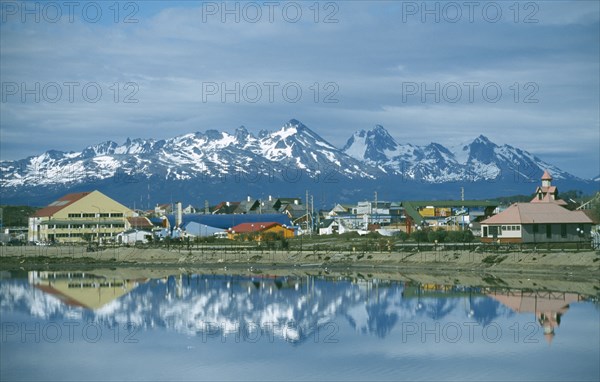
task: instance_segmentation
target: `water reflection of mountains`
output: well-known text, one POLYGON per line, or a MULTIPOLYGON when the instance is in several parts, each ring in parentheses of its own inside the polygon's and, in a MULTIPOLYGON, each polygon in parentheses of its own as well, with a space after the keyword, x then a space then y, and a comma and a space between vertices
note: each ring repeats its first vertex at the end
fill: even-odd
POLYGON ((48 320, 73 319, 123 325, 130 323, 146 329, 164 328, 193 336, 207 333, 224 335, 239 332, 240 329, 270 331, 277 337, 293 342, 300 342, 312 337, 314 331, 328 325, 346 322, 359 333, 384 337, 401 322, 443 321, 449 318, 473 322, 486 326, 500 318, 507 318, 519 313, 535 313, 538 318, 566 313, 569 303, 580 300, 580 295, 569 293, 544 293, 444 285, 351 280, 341 278, 327 279, 312 277, 264 277, 213 275, 181 275, 160 279, 112 280, 88 274, 29 272, 29 280, 10 279, 0 282, 0 308, 3 312, 13 311, 48 320))

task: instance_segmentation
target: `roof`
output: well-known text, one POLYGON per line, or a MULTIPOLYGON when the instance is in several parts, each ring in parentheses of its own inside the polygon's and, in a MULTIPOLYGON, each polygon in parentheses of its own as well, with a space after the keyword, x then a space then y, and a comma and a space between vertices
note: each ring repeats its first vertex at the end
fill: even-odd
POLYGON ((260 223, 242 223, 237 225, 233 227, 228 231, 238 233, 242 233, 259 232, 272 227, 277 226, 283 226, 279 223, 275 222, 264 222, 260 223))
POLYGON ((213 213, 226 214, 231 214, 237 209, 240 204, 240 202, 226 202, 224 201, 215 206, 213 210, 213 213))
POLYGON ((234 211, 234 213, 247 213, 251 211, 255 210, 259 207, 259 203, 257 199, 253 199, 249 200, 244 200, 240 202, 239 203, 234 211))
POLYGON ((548 186, 550 187, 542 186, 538 186, 536 189, 536 193, 540 192, 540 191, 544 193, 550 193, 552 194, 557 193, 557 187, 555 186, 548 186))
MULTIPOLYGON (((568 203, 561 199, 554 199, 551 194, 554 194, 554 192, 550 192, 545 194, 541 200, 536 196, 529 202, 532 203, 552 203, 560 205, 566 206, 568 203)), ((554 186, 550 188, 555 188, 554 186)), ((537 188, 540 189, 540 187, 537 188)))
POLYGON ((289 197, 285 197, 283 198, 277 198, 278 201, 283 204, 293 204, 297 201, 299 203, 301 203, 301 199, 299 198, 289 197))
POLYGON ((68 194, 51 203, 46 207, 39 210, 32 216, 36 217, 49 217, 53 215, 57 212, 72 204, 90 194, 92 192, 82 192, 78 193, 74 193, 68 194))
POLYGON ((476 200, 438 200, 430 201, 424 200, 426 201, 402 201, 403 206, 410 204, 415 207, 422 206, 445 207, 496 207, 500 204, 498 201, 476 200))
POLYGON ((599 224, 600 222, 600 217, 596 214, 594 210, 579 210, 586 214, 593 222, 595 224, 599 224))
POLYGON ((326 228, 333 224, 336 221, 333 219, 325 219, 320 222, 320 227, 322 228, 326 228))
MULTIPOLYGON (((287 214, 277 213, 279 214, 184 214, 182 218, 182 225, 184 226, 191 222, 195 222, 222 229, 227 229, 241 223, 252 223, 277 222, 283 225, 291 226, 291 221, 287 214)), ((166 217, 172 227, 175 225, 175 215, 169 213, 166 217)), ((162 224, 162 219, 160 218, 149 218, 154 223, 162 224)))
POLYGON ((544 180, 552 180, 552 177, 548 171, 549 170, 545 170, 543 174, 541 179, 544 180))
POLYGON ((571 211, 566 209, 555 203, 515 203, 502 212, 483 221, 482 224, 514 224, 555 223, 592 223, 592 221, 586 214, 581 211, 571 211))
POLYGON ((141 227, 139 228, 148 227, 153 227, 153 224, 146 217, 142 217, 138 216, 139 217, 128 217, 127 219, 129 223, 132 227, 141 227))
POLYGON ((508 292, 504 293, 489 293, 488 296, 498 301, 512 310, 519 313, 556 312, 565 313, 570 304, 579 301, 579 296, 574 293, 560 293, 557 297, 534 292, 525 292, 515 293, 508 292))

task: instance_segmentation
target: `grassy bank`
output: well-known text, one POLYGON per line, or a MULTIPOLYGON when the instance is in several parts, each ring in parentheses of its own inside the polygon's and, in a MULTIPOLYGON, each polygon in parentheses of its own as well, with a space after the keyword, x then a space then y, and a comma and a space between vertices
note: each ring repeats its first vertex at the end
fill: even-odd
POLYGON ((345 269, 350 268, 401 269, 405 271, 427 270, 430 272, 483 271, 487 272, 568 275, 574 274, 600 280, 600 252, 552 250, 523 252, 510 252, 506 251, 490 252, 448 250, 397 252, 323 251, 316 250, 304 251, 231 249, 212 250, 176 247, 169 250, 163 249, 145 249, 121 247, 108 248, 91 251, 82 246, 48 247, 22 246, 24 247, 0 247, 0 265, 1 269, 32 268, 44 269, 50 266, 65 266, 94 267, 99 266, 122 267, 140 266, 151 267, 184 266, 225 267, 248 267, 293 268, 298 267, 320 269, 345 269))

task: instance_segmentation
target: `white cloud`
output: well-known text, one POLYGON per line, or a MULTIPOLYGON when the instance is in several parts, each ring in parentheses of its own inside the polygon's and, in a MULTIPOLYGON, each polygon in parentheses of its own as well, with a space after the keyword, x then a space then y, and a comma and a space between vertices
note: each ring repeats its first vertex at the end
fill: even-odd
MULTIPOLYGON (((73 23, 25 23, 10 18, 0 25, 2 82, 32 85, 58 82, 98 83, 104 94, 98 103, 85 102, 81 96, 73 102, 21 102, 20 97, 3 94, 9 100, 0 104, 2 159, 18 159, 47 149, 80 150, 83 146, 107 139, 121 141, 128 137, 164 137, 211 128, 231 131, 238 126, 274 129, 291 117, 298 118, 340 147, 352 131, 380 123, 402 141, 449 143, 468 140, 480 134, 539 153, 569 152, 591 163, 598 159, 599 47, 597 2, 539 2, 539 24, 515 23, 508 19, 496 24, 478 20, 473 23, 402 22, 402 7, 397 3, 338 2, 334 14, 337 23, 315 23, 306 3, 300 23, 288 23, 278 13, 271 24, 265 15, 258 23, 221 21, 216 17, 203 22, 203 8, 197 3, 140 3, 139 23, 130 24, 105 21, 94 25, 79 19, 73 23), (484 101, 458 103, 419 101, 417 97, 403 101, 403 82, 425 83, 429 86, 473 81, 499 83, 503 91, 502 101, 494 105, 484 101), (227 87, 276 81, 280 84, 299 83, 304 95, 298 103, 289 103, 279 92, 271 103, 262 85, 263 97, 254 104, 243 97, 236 103, 230 95, 223 104, 218 94, 203 103, 203 83, 225 83, 227 87), (522 86, 530 81, 538 85, 539 104, 514 103, 510 87, 515 82, 522 86), (128 81, 138 86, 135 104, 123 103, 128 81), (324 96, 333 94, 328 84, 336 84, 335 103, 323 103, 324 96), (116 82, 120 90, 118 103, 114 102, 116 82), (569 130, 569 145, 559 138, 569 130), (315 82, 320 93, 315 103, 315 82)), ((594 176, 592 170, 578 169, 577 176, 594 176)), ((333 9, 321 9, 320 20, 333 9)), ((521 89, 520 97, 526 96, 527 89, 521 89)))

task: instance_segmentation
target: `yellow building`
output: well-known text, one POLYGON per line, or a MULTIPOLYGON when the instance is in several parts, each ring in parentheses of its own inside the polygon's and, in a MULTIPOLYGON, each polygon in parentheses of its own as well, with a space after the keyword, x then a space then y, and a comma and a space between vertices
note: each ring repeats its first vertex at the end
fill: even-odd
POLYGON ((33 285, 40 290, 57 298, 66 305, 94 310, 100 309, 107 304, 129 293, 140 284, 146 282, 148 279, 133 279, 135 280, 108 278, 80 272, 64 272, 30 271, 28 274, 29 283, 33 285))
POLYGON ((83 242, 90 241, 98 243, 111 240, 117 234, 130 228, 127 219, 136 216, 133 211, 98 191, 68 194, 53 202, 46 207, 37 211, 29 220, 28 240, 44 242, 83 242))

